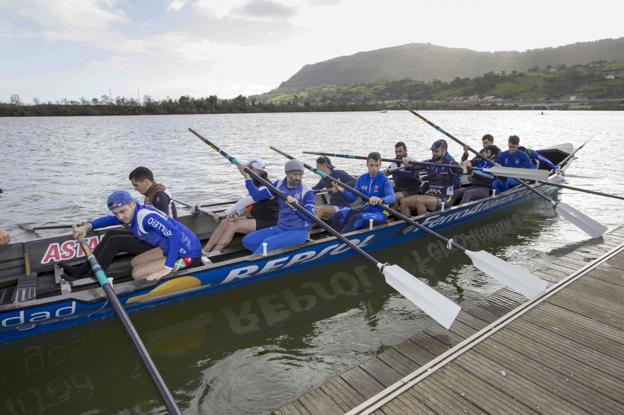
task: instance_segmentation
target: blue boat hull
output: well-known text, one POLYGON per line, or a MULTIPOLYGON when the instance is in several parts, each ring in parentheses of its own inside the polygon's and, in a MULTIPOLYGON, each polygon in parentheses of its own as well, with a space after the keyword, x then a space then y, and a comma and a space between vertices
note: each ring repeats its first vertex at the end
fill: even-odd
MULTIPOLYGON (((169 302, 232 288, 245 284, 249 284, 287 274, 295 276, 299 270, 322 265, 354 255, 353 251, 333 237, 324 239, 298 247, 276 251, 265 257, 257 256, 248 256, 193 269, 161 281, 156 284, 143 281, 135 281, 118 284, 114 287, 121 302, 129 313, 169 302)), ((0 314, 0 343, 10 342, 22 338, 111 317, 113 312, 100 287, 54 297, 4 307, 0 314)), ((444 212, 437 212, 421 217, 418 221, 424 225, 437 230, 468 221, 532 198, 532 192, 523 188, 516 188, 506 193, 453 208, 444 212)), ((420 238, 424 233, 403 222, 393 222, 371 230, 361 230, 346 236, 353 242, 368 252, 420 238)), ((540 190, 553 192, 556 188, 541 186, 540 190)))

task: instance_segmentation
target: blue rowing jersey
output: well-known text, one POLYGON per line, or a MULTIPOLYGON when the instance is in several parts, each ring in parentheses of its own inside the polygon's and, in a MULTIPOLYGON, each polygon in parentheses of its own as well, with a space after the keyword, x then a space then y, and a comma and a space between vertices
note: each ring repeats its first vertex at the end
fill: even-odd
MULTIPOLYGON (((133 235, 138 239, 154 247, 159 247, 166 258, 165 262, 165 266, 169 268, 173 268, 178 258, 198 258, 201 254, 201 244, 197 236, 181 223, 174 219, 168 217, 154 207, 142 205, 137 202, 132 221, 128 226, 133 235)), ((116 225, 124 225, 113 215, 108 215, 89 222, 93 229, 116 225)))
MULTIPOLYGON (((280 197, 278 201, 279 205, 279 217, 277 226, 284 230, 308 230, 312 222, 305 215, 289 205, 280 197)), ((288 187, 286 177, 273 183, 275 187, 287 196, 292 196, 297 200, 298 204, 314 215, 316 214, 314 196, 313 190, 301 181, 295 188, 288 187)), ((257 202, 270 199, 274 197, 271 191, 265 187, 258 188, 250 178, 245 183, 248 190, 253 199, 257 202)))
MULTIPOLYGON (((354 188, 369 197, 374 196, 381 198, 384 204, 391 204, 395 202, 395 193, 391 181, 381 172, 378 173, 375 177, 371 177, 369 173, 365 173, 358 178, 355 184, 354 188)), ((366 204, 361 211, 370 212, 383 211, 383 206, 366 204)), ((357 196, 351 192, 345 191, 343 193, 344 198, 351 203, 357 200, 357 196)))
POLYGON ((496 162, 505 167, 536 169, 536 166, 531 161, 529 157, 524 151, 517 150, 512 154, 508 151, 501 152, 496 158, 496 162))

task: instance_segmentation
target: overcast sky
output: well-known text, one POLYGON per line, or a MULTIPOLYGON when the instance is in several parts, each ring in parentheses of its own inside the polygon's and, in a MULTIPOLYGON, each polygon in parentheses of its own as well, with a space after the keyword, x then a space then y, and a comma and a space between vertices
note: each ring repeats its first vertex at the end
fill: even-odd
POLYGON ((577 42, 624 36, 624 0, 382 0, 68 0, 0 0, 0 101, 8 102, 12 94, 19 94, 24 103, 36 97, 43 101, 98 97, 111 91, 113 96, 149 95, 155 98, 217 95, 222 98, 265 92, 276 87, 306 64, 367 50, 416 42, 484 51, 519 50, 556 46, 577 42))

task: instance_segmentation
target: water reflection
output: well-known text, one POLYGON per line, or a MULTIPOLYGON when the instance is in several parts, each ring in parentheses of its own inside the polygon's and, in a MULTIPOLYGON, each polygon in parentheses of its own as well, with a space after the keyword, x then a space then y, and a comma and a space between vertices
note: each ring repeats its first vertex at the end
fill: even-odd
MULTIPOLYGON (((132 318, 154 359, 180 406, 187 413, 251 414, 270 410, 294 398, 303 391, 349 368, 386 344, 396 344, 432 323, 420 311, 389 287, 374 268, 354 258, 333 265, 318 268, 266 282, 133 314, 132 318)), ((0 412, 14 414, 114 413, 129 410, 133 413, 161 413, 165 410, 148 377, 117 322, 110 320, 0 346, 3 363, 0 373, 0 412)), ((465 305, 498 288, 497 284, 473 268, 464 254, 446 249, 445 243, 426 237, 414 242, 378 251, 375 255, 385 261, 398 264, 433 285, 450 298, 465 305)), ((508 246, 527 248, 552 218, 552 209, 536 209, 531 202, 442 232, 468 248, 506 256, 508 246), (527 222, 527 212, 531 212, 531 220, 527 222)))

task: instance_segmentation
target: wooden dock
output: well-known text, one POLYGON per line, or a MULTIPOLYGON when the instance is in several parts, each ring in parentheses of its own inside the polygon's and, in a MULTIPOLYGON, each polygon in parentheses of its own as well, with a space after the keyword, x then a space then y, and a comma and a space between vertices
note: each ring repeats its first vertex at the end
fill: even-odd
POLYGON ((335 377, 319 387, 305 393, 294 401, 273 412, 280 415, 293 414, 426 414, 624 414, 624 226, 606 234, 602 240, 586 242, 534 273, 553 283, 544 295, 532 301, 506 289, 462 311, 449 331, 437 325, 335 377))

